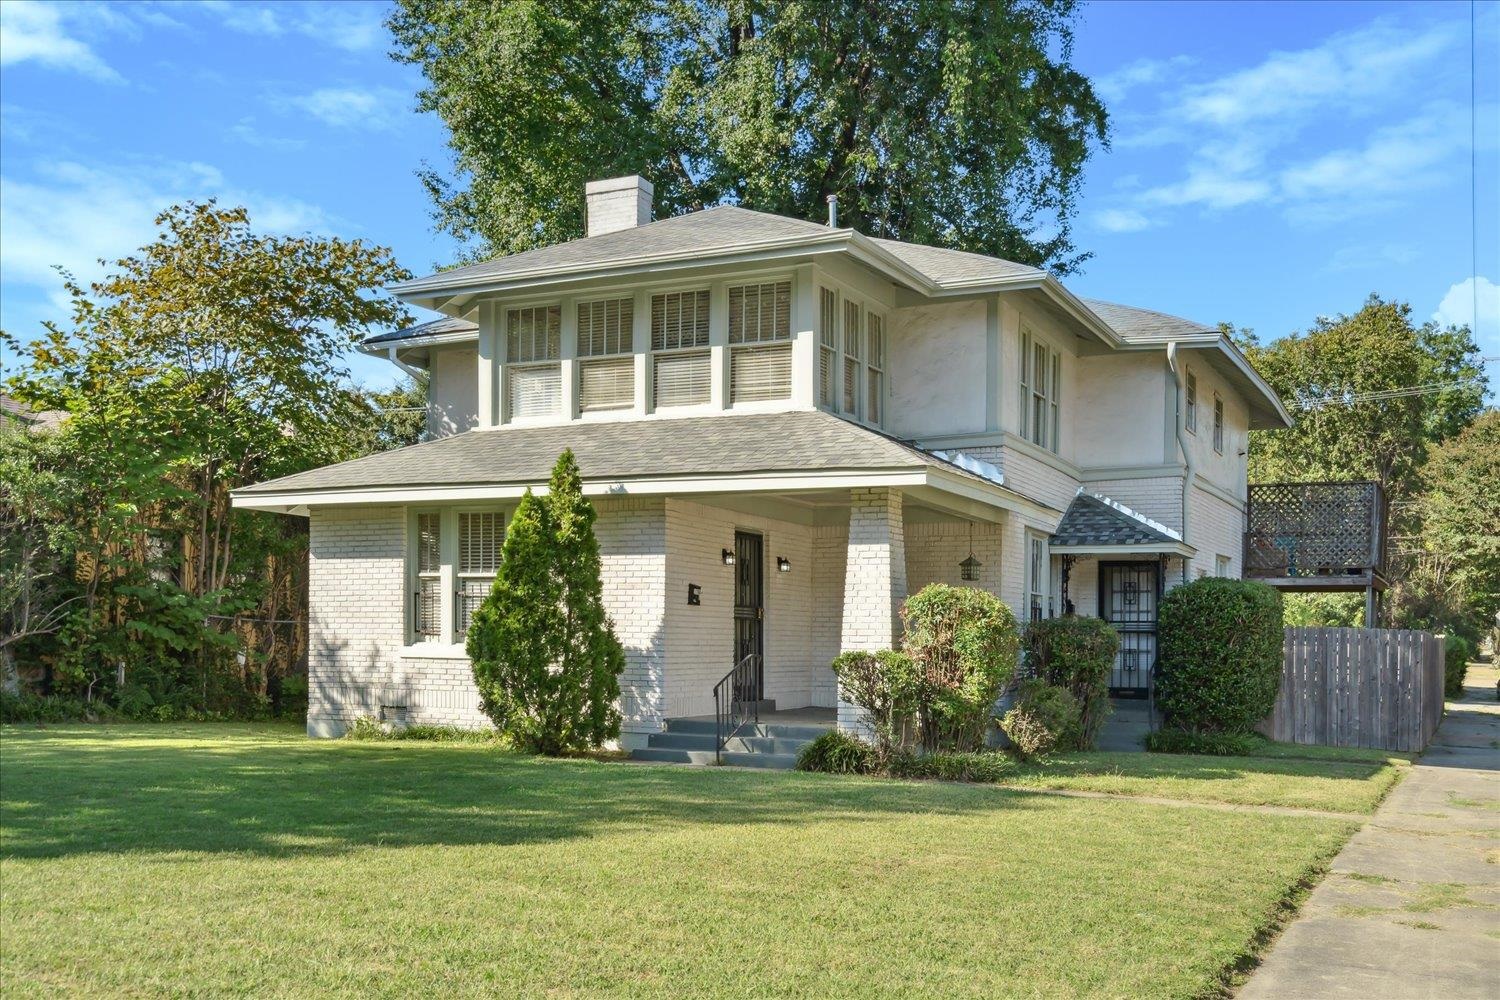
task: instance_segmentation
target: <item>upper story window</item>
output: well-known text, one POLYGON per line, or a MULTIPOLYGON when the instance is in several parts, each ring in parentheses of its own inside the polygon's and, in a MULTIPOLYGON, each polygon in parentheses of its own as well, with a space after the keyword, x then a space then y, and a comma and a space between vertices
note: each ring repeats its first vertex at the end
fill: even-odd
POLYGON ((884 384, 886 342, 883 318, 877 314, 872 312, 867 314, 866 330, 867 366, 866 417, 869 422, 879 424, 882 416, 881 412, 884 384))
POLYGON ((818 329, 819 351, 819 404, 830 409, 838 407, 836 395, 838 342, 837 323, 837 293, 831 289, 819 288, 819 328, 818 329))
POLYGON ((841 409, 843 413, 856 418, 860 416, 859 399, 860 366, 862 354, 863 328, 863 311, 858 303, 846 300, 844 306, 843 341, 844 365, 843 372, 841 409))
POLYGON ((1035 338, 1029 330, 1023 329, 1021 335, 1020 367, 1021 423, 1022 436, 1036 445, 1057 452, 1060 444, 1060 410, 1061 354, 1035 338))
POLYGON ((1216 393, 1214 397, 1213 426, 1213 447, 1215 452, 1223 454, 1224 446, 1224 405, 1221 397, 1216 393))
POLYGON ((634 298, 624 297, 579 303, 577 335, 578 377, 578 403, 580 412, 590 412, 632 407, 635 398, 633 345, 634 298))
POLYGON ((1189 371, 1186 376, 1185 424, 1187 432, 1196 433, 1197 425, 1197 378, 1195 372, 1189 371))
POLYGON ((561 308, 554 305, 508 309, 506 315, 507 376, 509 387, 509 417, 513 419, 557 416, 561 407, 561 368, 560 364, 561 308))
POLYGON ((728 337, 731 354, 730 401, 735 403, 789 398, 791 393, 792 357, 791 332, 791 282, 779 282, 733 286, 728 289, 728 337))
POLYGON ((709 291, 702 290, 654 294, 651 299, 651 349, 653 353, 653 405, 657 408, 708 404, 711 398, 711 365, 709 347, 709 291))

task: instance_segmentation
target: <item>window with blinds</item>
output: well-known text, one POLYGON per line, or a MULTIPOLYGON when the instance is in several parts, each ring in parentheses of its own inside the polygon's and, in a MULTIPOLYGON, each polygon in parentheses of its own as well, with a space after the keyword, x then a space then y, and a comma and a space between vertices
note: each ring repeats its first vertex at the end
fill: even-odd
POLYGON ((654 355, 653 360, 653 403, 658 409, 671 407, 708 404, 711 398, 711 365, 709 351, 695 351, 691 352, 654 355))
POLYGON ((457 516, 458 557, 456 571, 455 632, 459 641, 465 635, 473 615, 490 591, 499 566, 503 539, 503 515, 497 512, 461 512, 457 516))
POLYGON ((507 310, 506 330, 507 344, 507 363, 521 363, 557 360, 560 356, 560 306, 538 306, 507 310))
POLYGON ((882 416, 886 348, 883 318, 878 314, 871 312, 866 315, 867 380, 866 407, 866 418, 870 423, 879 424, 882 416))
POLYGON ((579 409, 583 412, 594 412, 629 408, 634 405, 635 394, 634 389, 635 362, 633 355, 621 357, 583 360, 579 361, 579 409))
POLYGON ((654 294, 651 300, 651 347, 653 351, 673 350, 707 346, 709 341, 709 294, 707 290, 654 294))
POLYGON ((561 410, 561 381, 560 364, 544 364, 543 365, 507 366, 509 377, 508 410, 509 420, 558 416, 561 410))
POLYGON ((859 414, 859 386, 862 351, 863 312, 858 303, 846 301, 844 305, 843 341, 844 355, 841 411, 857 418, 859 414))
POLYGON ((777 282, 731 286, 728 290, 728 340, 731 345, 767 343, 791 339, 790 321, 791 285, 788 281, 777 282))
POLYGON ((580 358, 632 353, 633 348, 633 318, 634 302, 631 296, 583 303, 578 304, 577 354, 580 358))
POLYGON ((731 401, 735 403, 788 399, 791 393, 792 355, 791 344, 734 348, 731 357, 731 401))
POLYGON ((837 356, 837 295, 832 289, 820 288, 819 331, 819 404, 831 408, 837 407, 836 386, 837 356))
POLYGON ((441 516, 437 511, 417 514, 415 591, 413 597, 412 629, 418 640, 429 641, 440 638, 442 622, 441 541, 441 516))

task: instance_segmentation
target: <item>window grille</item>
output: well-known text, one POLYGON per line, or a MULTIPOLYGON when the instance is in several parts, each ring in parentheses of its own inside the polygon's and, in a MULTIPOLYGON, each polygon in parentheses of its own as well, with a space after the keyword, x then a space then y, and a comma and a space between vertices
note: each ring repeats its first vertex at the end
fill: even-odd
POLYGON ((731 286, 728 290, 728 340, 731 345, 765 343, 791 339, 790 321, 791 284, 787 281, 780 282, 731 286))
POLYGON ((1020 428, 1022 437, 1043 448, 1058 452, 1060 441, 1060 409, 1061 355, 1034 338, 1030 331, 1023 329, 1020 340, 1020 428))
POLYGON ((633 352, 633 318, 634 302, 631 296, 583 303, 578 304, 577 355, 581 358, 625 354, 633 352))
POLYGON ((455 631, 460 640, 466 633, 474 613, 491 590, 499 564, 503 540, 503 515, 496 512, 458 512, 458 563, 456 569, 457 591, 455 605, 455 631))
POLYGON ((731 401, 736 403, 769 400, 788 399, 791 393, 792 355, 790 343, 777 345, 742 347, 734 349, 731 355, 731 401))
POLYGON ((651 349, 657 351, 707 346, 709 341, 709 294, 707 290, 653 294, 651 301, 651 349))
POLYGON ((511 309, 507 311, 507 363, 521 363, 557 360, 560 356, 560 306, 539 306, 511 309))
POLYGON ((579 362, 579 409, 584 412, 592 412, 628 408, 634 404, 634 385, 635 363, 633 355, 622 357, 585 360, 579 362))
POLYGON ((710 402, 711 370, 710 354, 706 350, 687 353, 657 354, 653 359, 654 407, 659 408, 706 404, 710 402))
POLYGON ((842 384, 842 411, 852 416, 859 416, 859 384, 862 352, 863 312, 859 304, 846 301, 844 309, 843 339, 844 355, 844 364, 842 384))
POLYGON ((837 354, 837 295, 832 289, 820 288, 819 337, 819 403, 832 409, 837 407, 836 386, 837 354))
POLYGON ((1213 437, 1213 445, 1215 452, 1223 454, 1224 446, 1224 405, 1222 399, 1216 394, 1214 398, 1213 437))
POLYGON ((879 315, 872 312, 866 314, 866 344, 868 356, 867 392, 866 399, 866 418, 870 423, 879 424, 881 419, 886 346, 885 342, 883 318, 879 315))
POLYGON ((1197 427, 1197 378, 1195 373, 1188 371, 1186 378, 1186 386, 1185 425, 1188 432, 1196 433, 1197 427))
POLYGON ((417 560, 416 587, 412 622, 415 635, 422 640, 432 640, 440 637, 442 616, 441 553, 441 515, 435 512, 417 514, 417 560))

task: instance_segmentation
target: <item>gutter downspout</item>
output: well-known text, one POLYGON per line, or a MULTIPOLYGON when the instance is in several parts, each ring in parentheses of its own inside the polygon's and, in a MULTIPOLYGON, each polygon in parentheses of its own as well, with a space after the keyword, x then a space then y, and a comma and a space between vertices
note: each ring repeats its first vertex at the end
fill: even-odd
POLYGON ((394 345, 388 348, 387 355, 389 361, 404 373, 415 379, 420 377, 422 370, 407 364, 400 360, 397 353, 398 348, 394 345))
MULTIPOLYGON (((1168 368, 1173 377, 1175 386, 1175 427, 1176 439, 1185 466, 1181 498, 1182 520, 1182 539, 1185 544, 1191 544, 1188 537, 1189 512, 1192 488, 1196 473, 1195 463, 1186 439, 1185 386, 1185 373, 1177 363, 1177 341, 1173 340, 1167 343, 1167 358, 1168 368)), ((1187 562, 1184 558, 1183 582, 1187 581, 1187 562)))

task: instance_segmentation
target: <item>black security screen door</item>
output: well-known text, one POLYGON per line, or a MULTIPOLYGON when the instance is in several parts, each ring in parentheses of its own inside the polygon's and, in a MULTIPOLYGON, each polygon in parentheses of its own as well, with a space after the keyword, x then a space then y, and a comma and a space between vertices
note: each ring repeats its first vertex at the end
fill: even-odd
POLYGON ((735 601, 734 605, 735 637, 734 663, 738 664, 746 656, 757 655, 756 668, 753 674, 753 690, 735 691, 737 700, 763 700, 763 540, 761 535, 747 532, 735 532, 735 601))
POLYGON ((1120 642, 1110 680, 1110 694, 1125 697, 1145 697, 1148 693, 1157 653, 1157 613, 1160 590, 1160 566, 1152 562, 1100 562, 1099 603, 1101 617, 1112 625, 1119 634, 1120 642))

